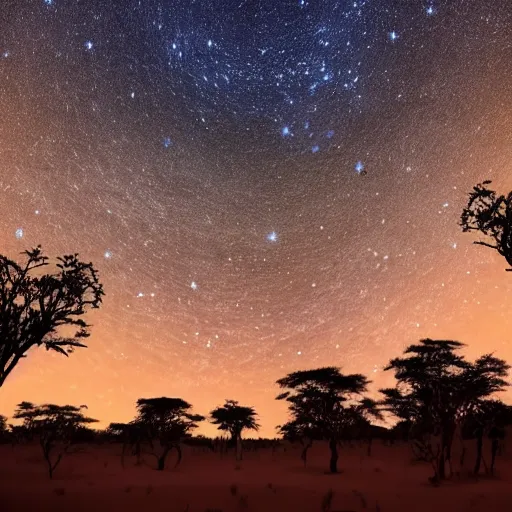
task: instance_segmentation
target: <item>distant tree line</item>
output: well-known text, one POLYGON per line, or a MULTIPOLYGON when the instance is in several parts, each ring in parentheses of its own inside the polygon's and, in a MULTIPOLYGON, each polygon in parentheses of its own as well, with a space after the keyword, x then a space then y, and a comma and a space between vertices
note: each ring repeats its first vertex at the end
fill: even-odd
MULTIPOLYGON (((512 407, 497 399, 497 393, 506 390, 509 364, 491 354, 484 354, 471 363, 459 352, 463 345, 459 341, 423 339, 406 348, 402 355, 391 360, 384 370, 394 372, 395 386, 381 390, 378 400, 367 395, 369 380, 362 374, 345 374, 336 366, 293 372, 278 380, 277 385, 284 391, 276 397, 288 404, 289 420, 276 428, 283 439, 302 444, 301 457, 306 465, 308 451, 314 442, 327 441, 330 451, 328 472, 338 472, 339 449, 345 441, 358 440, 366 442, 370 456, 373 438, 380 437, 389 441, 404 440, 410 443, 416 458, 430 463, 433 471, 432 482, 439 483, 452 474, 453 446, 458 440, 473 439, 477 447, 472 473, 478 474, 483 463, 492 475, 507 426, 512 425, 512 407), (492 442, 488 466, 483 453, 483 441, 486 437, 492 442), (395 424, 390 430, 376 426, 375 421, 382 422, 394 418, 395 424)), ((85 347, 83 340, 89 336, 89 325, 82 319, 88 310, 100 307, 104 293, 93 263, 83 263, 76 254, 58 258, 54 273, 43 273, 48 261, 39 248, 24 253, 26 263, 20 264, 0 255, 0 386, 32 346, 43 346, 67 356, 77 347, 85 347)), ((127 453, 136 456, 139 463, 144 453, 154 457, 156 470, 164 470, 169 453, 175 450, 180 464, 183 443, 201 445, 213 450, 220 447, 214 441, 199 437, 193 438, 192 433, 207 417, 190 412, 193 406, 181 398, 139 398, 136 404, 137 415, 129 423, 113 423, 103 432, 93 431, 87 426, 97 421, 83 414, 86 406, 20 403, 12 417, 21 421, 21 425, 8 425, 6 417, 0 415, 0 441, 23 442, 39 441, 51 478, 60 461, 80 443, 100 438, 121 441, 123 466, 127 453)), ((488 188, 490 181, 474 186, 460 222, 463 231, 477 231, 488 238, 475 243, 494 249, 512 268, 512 193, 505 197, 488 188)), ((242 433, 246 430, 258 431, 257 414, 253 407, 244 406, 233 400, 227 401, 210 412, 208 420, 229 435, 229 444, 235 447, 237 462, 242 459, 242 433)))

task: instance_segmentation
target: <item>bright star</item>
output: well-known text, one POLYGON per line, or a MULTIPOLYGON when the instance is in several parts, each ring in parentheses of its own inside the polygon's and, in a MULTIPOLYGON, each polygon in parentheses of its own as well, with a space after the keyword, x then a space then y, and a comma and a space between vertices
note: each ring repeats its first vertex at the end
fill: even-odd
POLYGON ((87 50, 92 50, 93 46, 93 45, 92 41, 89 40, 85 42, 84 45, 85 46, 87 50))
POLYGON ((361 174, 364 170, 364 164, 360 161, 358 161, 355 166, 355 171, 359 174, 361 174))
POLYGON ((110 250, 106 250, 104 253, 104 258, 109 259, 113 258, 112 257, 112 252, 110 250))
POLYGON ((288 126, 284 126, 286 127, 283 127, 281 131, 282 135, 282 136, 286 136, 290 135, 290 131, 288 126))
POLYGON ((395 41, 398 37, 397 33, 395 31, 391 31, 389 34, 389 38, 391 41, 395 41))
POLYGON ((278 238, 278 236, 276 232, 274 231, 270 233, 266 237, 268 241, 273 243, 277 242, 278 238))
POLYGON ((21 239, 24 235, 24 232, 22 228, 18 228, 15 232, 15 235, 17 239, 21 239))
POLYGON ((313 153, 317 153, 320 149, 321 148, 317 145, 316 145, 312 147, 312 151, 313 153))
POLYGON ((198 286, 196 282, 194 281, 192 281, 190 286, 192 289, 192 290, 196 291, 198 288, 198 286))
POLYGON ((165 137, 163 140, 163 144, 165 148, 169 148, 172 144, 170 137, 165 137))
POLYGON ((428 16, 433 16, 431 15, 435 14, 435 8, 432 6, 430 6, 426 8, 426 12, 428 16))

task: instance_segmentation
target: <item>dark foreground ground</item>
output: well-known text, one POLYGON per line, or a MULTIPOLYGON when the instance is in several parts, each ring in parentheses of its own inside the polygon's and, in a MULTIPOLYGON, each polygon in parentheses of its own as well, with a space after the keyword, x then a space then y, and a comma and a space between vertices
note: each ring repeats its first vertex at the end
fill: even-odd
POLYGON ((320 444, 311 449, 307 468, 300 461, 298 447, 274 453, 269 449, 246 453, 238 469, 232 455, 222 457, 216 453, 207 453, 198 448, 185 447, 182 465, 174 469, 175 453, 171 453, 166 471, 158 472, 153 469, 154 459, 146 455, 144 465, 136 466, 134 457, 126 457, 124 470, 120 463, 121 445, 84 446, 82 451, 65 457, 55 473, 53 481, 49 480, 39 446, 0 446, 0 512, 23 511, 144 511, 189 512, 280 511, 306 512, 322 511, 322 500, 330 488, 334 492, 331 511, 375 511, 386 512, 409 511, 461 511, 488 512, 512 510, 512 454, 504 454, 497 460, 497 475, 492 478, 483 476, 477 479, 466 476, 473 463, 473 451, 468 444, 467 466, 448 482, 436 488, 427 482, 432 469, 425 464, 411 462, 411 453, 408 445, 385 446, 376 441, 370 458, 366 453, 366 447, 356 446, 340 450, 340 475, 325 475, 328 459, 328 447, 320 444))

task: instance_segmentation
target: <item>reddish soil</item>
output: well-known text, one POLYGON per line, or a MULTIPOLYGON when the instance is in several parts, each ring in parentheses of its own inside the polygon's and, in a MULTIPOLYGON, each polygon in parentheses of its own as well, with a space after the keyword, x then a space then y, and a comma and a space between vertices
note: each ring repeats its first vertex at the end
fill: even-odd
MULTIPOLYGON (((340 450, 339 475, 325 474, 329 456, 327 446, 318 444, 311 449, 307 467, 303 466, 299 456, 299 447, 289 447, 285 453, 282 448, 274 453, 269 449, 246 453, 238 469, 233 454, 221 456, 199 448, 185 447, 181 466, 174 468, 175 452, 169 456, 167 469, 161 472, 154 470, 154 459, 146 454, 143 465, 136 466, 134 457, 126 457, 124 469, 121 465, 121 445, 82 446, 80 452, 66 456, 56 470, 53 481, 49 479, 39 446, 0 446, 0 511, 106 511, 197 512, 214 511, 308 512, 321 511, 322 500, 330 488, 334 493, 331 511, 429 512, 436 511, 511 511, 512 495, 512 454, 505 453, 498 458, 496 476, 475 478, 467 476, 474 463, 474 450, 469 442, 465 468, 439 487, 432 486, 427 479, 433 472, 428 464, 411 462, 411 449, 405 444, 389 447, 375 441, 372 456, 367 455, 365 446, 346 447, 340 450)), ((485 445, 485 454, 487 461, 490 453, 485 445)))

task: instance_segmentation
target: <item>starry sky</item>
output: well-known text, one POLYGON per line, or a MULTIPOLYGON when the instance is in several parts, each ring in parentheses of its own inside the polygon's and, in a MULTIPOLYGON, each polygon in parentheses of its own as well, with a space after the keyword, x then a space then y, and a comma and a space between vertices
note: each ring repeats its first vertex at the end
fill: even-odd
MULTIPOLYGON (((0 247, 10 258, 39 243, 50 257, 75 251, 98 268, 107 293, 102 308, 87 316, 93 327, 88 349, 79 350, 68 359, 34 349, 7 379, 0 395, 0 411, 9 416, 18 401, 88 404, 90 415, 107 422, 131 420, 137 397, 181 396, 203 415, 228 397, 256 407, 261 417, 262 435, 272 436, 286 416, 285 404, 276 401, 275 380, 294 370, 329 365, 370 376, 373 390, 393 382, 381 368, 407 345, 425 337, 466 341, 468 357, 491 351, 512 361, 512 276, 505 272, 506 262, 492 251, 472 244, 476 237, 461 233, 458 220, 472 186, 487 178, 503 193, 512 189, 512 10, 509 0, 235 0, 3 0, 0 12, 0 247)), ((215 427, 205 426, 201 432, 211 434, 215 427)))

